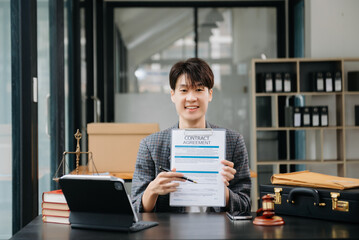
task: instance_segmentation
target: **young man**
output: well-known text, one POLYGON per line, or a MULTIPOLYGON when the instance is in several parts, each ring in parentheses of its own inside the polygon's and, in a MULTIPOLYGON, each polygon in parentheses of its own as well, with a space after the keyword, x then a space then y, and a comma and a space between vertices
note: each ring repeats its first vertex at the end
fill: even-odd
MULTIPOLYGON (((159 165, 170 169, 171 151, 171 130, 177 128, 181 129, 190 128, 219 128, 216 126, 205 121, 205 116, 209 103, 212 99, 214 80, 213 73, 208 64, 200 58, 192 58, 187 60, 176 63, 171 69, 169 77, 171 92, 171 100, 175 104, 176 110, 179 116, 179 121, 175 126, 151 135, 145 138, 141 141, 137 158, 135 170, 132 183, 132 198, 135 209, 140 212, 186 212, 191 211, 191 208, 181 207, 173 207, 169 206, 169 193, 174 192, 179 185, 178 181, 185 181, 180 177, 185 176, 174 169, 170 172, 160 172, 159 165)), ((226 158, 229 160, 220 160, 224 166, 222 172, 223 180, 226 186, 226 207, 210 207, 205 211, 228 211, 237 213, 250 211, 250 192, 251 184, 247 152, 243 138, 239 133, 226 129, 226 158)))

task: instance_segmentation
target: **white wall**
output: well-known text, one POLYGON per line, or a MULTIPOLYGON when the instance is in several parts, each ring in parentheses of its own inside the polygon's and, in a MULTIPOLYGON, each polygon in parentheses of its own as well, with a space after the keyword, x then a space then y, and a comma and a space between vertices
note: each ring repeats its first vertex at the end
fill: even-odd
MULTIPOLYGON (((355 0, 305 0, 305 57, 312 58, 352 57, 359 58, 359 16, 358 12, 359 8, 359 1, 355 0)), ((347 132, 346 137, 347 158, 355 159, 359 159, 359 150, 356 146, 359 140, 359 130, 347 132)), ((329 174, 336 172, 335 165, 307 165, 307 169, 318 172, 325 172, 329 174)), ((352 177, 359 178, 359 163, 347 165, 347 176, 352 177)), ((352 112, 346 115, 347 120, 353 117, 352 112)), ((348 99, 347 104, 353 104, 348 99)), ((348 120, 346 124, 351 124, 348 120)), ((355 104, 359 104, 356 100, 355 104)))
POLYGON ((359 29, 358 25, 359 21, 359 16, 358 12, 359 8, 359 1, 355 0, 305 0, 305 57, 319 58, 328 57, 359 57, 359 49, 358 45, 359 41, 359 29))

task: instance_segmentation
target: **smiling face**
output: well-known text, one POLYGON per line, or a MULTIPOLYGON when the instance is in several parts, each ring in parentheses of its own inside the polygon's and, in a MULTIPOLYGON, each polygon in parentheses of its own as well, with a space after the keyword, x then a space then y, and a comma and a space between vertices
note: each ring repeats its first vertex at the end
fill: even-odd
POLYGON ((171 89, 171 101, 175 104, 177 112, 179 116, 179 128, 205 128, 205 115, 208 108, 208 104, 212 99, 212 94, 213 90, 203 85, 197 85, 193 86, 190 81, 184 73, 178 77, 175 89, 171 89))

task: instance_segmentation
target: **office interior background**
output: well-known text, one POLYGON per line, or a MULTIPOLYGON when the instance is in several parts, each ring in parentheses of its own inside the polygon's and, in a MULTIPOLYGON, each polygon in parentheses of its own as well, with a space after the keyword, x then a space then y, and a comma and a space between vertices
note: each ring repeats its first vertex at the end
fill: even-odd
MULTIPOLYGON (((168 71, 176 61, 196 56, 203 58, 211 65, 215 76, 214 99, 209 108, 207 116, 208 121, 243 133, 249 151, 251 139, 250 129, 251 101, 251 59, 256 58, 279 58, 292 57, 318 58, 359 57, 359 32, 357 27, 359 2, 355 0, 288 0, 266 1, 161 1, 59 0, 37 0, 20 1, 0 0, 0 68, 0 239, 8 239, 41 212, 41 193, 58 187, 52 179, 58 167, 64 151, 74 151, 76 146, 73 135, 79 128, 83 134, 81 149, 87 150, 86 124, 92 122, 114 122, 159 123, 161 131, 179 121, 169 96, 168 71)), ((321 166, 307 164, 302 168, 328 174, 337 175, 337 164, 321 166)), ((355 136, 345 142, 353 146, 351 156, 358 159, 359 151, 354 147, 358 139, 358 130, 354 130, 355 136)), ((269 165, 258 172, 258 178, 268 182, 273 170, 269 165)), ((345 176, 359 178, 359 164, 351 164, 345 176)), ((68 171, 74 169, 74 161, 69 159, 68 171)), ((270 148, 262 150, 271 152, 270 148)))

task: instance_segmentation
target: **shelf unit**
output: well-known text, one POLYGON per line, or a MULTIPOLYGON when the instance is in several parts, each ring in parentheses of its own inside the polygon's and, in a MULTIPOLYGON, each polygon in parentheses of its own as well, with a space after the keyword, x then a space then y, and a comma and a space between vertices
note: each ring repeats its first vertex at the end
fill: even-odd
POLYGON ((336 164, 338 176, 347 176, 347 170, 348 164, 359 164, 359 155, 353 144, 347 146, 346 141, 358 143, 359 139, 359 126, 354 126, 354 105, 359 105, 359 91, 347 91, 347 71, 359 71, 359 58, 341 58, 319 59, 291 58, 289 59, 270 59, 266 60, 258 59, 252 59, 252 79, 251 84, 252 93, 251 106, 252 111, 251 120, 251 149, 250 154, 252 170, 258 173, 258 177, 253 180, 252 188, 253 210, 258 208, 259 186, 262 182, 260 168, 267 167, 272 167, 272 174, 279 173, 281 169, 289 169, 294 166, 314 164, 336 164), (304 97, 306 102, 305 106, 320 106, 327 105, 329 109, 329 127, 286 127, 284 123, 285 99, 290 97, 299 95, 304 97), (292 78, 292 92, 258 92, 257 85, 259 79, 267 73, 290 73, 292 78), (330 72, 340 71, 342 80, 341 85, 342 92, 312 92, 313 81, 310 74, 317 72, 330 72), (292 155, 300 151, 300 146, 295 146, 296 135, 304 133, 302 140, 305 147, 304 158, 297 159, 292 155))

